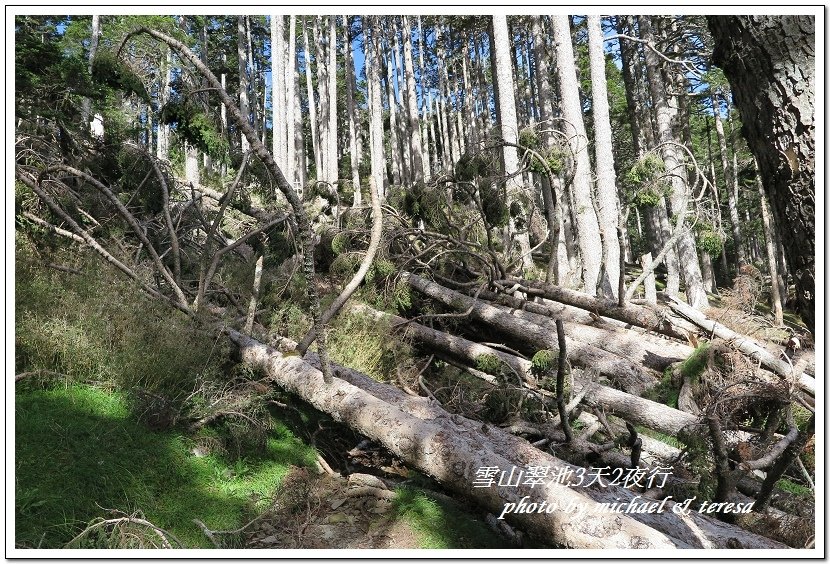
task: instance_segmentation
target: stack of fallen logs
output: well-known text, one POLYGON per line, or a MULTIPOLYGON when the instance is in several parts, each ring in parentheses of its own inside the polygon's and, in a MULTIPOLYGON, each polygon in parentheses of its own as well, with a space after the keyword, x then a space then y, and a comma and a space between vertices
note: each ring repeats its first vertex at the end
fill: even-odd
MULTIPOLYGON (((737 490, 719 505, 686 498, 669 486, 683 478, 671 475, 671 461, 680 458, 681 450, 641 434, 636 457, 611 445, 595 445, 586 431, 567 442, 557 421, 532 430, 545 438, 546 451, 500 427, 448 413, 434 399, 414 396, 344 367, 334 367, 334 383, 325 385, 313 353, 303 358, 282 353, 230 329, 229 336, 239 345, 244 360, 262 369, 274 384, 296 394, 310 404, 380 444, 412 466, 440 481, 446 488, 472 500, 518 528, 553 545, 578 548, 766 548, 805 547, 814 528, 813 510, 785 504, 787 496, 774 495, 764 511, 753 511, 752 498, 763 487, 749 475, 737 481, 737 490), (603 468, 619 469, 616 477, 637 476, 636 484, 597 471, 603 468)), ((706 427, 707 422, 696 416, 638 396, 656 384, 664 368, 688 358, 695 349, 680 340, 703 325, 708 335, 722 337, 770 371, 770 377, 814 393, 815 381, 750 340, 723 333, 725 326, 704 326, 705 317, 676 300, 663 309, 633 304, 622 307, 560 288, 520 280, 497 282, 496 292, 468 287, 473 297, 407 272, 401 278, 418 292, 532 350, 559 350, 554 318, 564 321, 567 356, 573 366, 575 402, 603 408, 592 415, 586 409, 578 416, 590 431, 603 427, 622 436, 636 424, 675 437, 706 427), (617 415, 627 426, 608 422, 604 414, 617 415)), ((473 367, 482 354, 500 359, 531 390, 541 393, 528 360, 514 354, 362 306, 356 306, 366 315, 388 323, 430 351, 473 367)))

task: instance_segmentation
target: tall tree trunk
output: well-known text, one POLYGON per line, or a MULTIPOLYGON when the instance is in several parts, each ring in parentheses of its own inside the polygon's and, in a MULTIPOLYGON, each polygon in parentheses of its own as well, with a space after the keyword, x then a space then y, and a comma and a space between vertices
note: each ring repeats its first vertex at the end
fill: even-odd
MULTIPOLYGON (((276 162, 281 169, 286 170, 287 148, 287 138, 284 119, 285 113, 285 76, 284 59, 285 49, 283 16, 271 14, 270 19, 271 45, 272 119, 272 150, 276 162)), ((290 180, 290 176, 286 173, 286 177, 290 180)))
POLYGON ((408 112, 409 151, 411 156, 412 170, 412 178, 414 182, 422 182, 426 173, 423 158, 423 147, 419 119, 418 106, 412 50, 412 32, 408 15, 402 15, 403 48, 404 70, 406 85, 405 89, 408 112))
POLYGON ((422 25, 421 16, 417 15, 417 31, 419 51, 419 85, 421 93, 420 103, 419 107, 422 118, 420 122, 421 127, 422 145, 422 159, 426 179, 432 175, 432 169, 430 159, 430 142, 429 129, 432 124, 430 116, 431 98, 431 91, 427 83, 425 65, 425 59, 424 55, 427 47, 422 25))
MULTIPOLYGON (((649 87, 655 109, 657 125, 657 132, 666 171, 670 176, 672 188, 670 198, 673 217, 680 217, 681 208, 690 205, 685 169, 685 160, 676 145, 677 141, 672 129, 672 121, 678 110, 670 104, 665 86, 659 78, 660 58, 650 49, 646 49, 645 53, 649 87)), ((679 262, 686 287, 687 300, 693 307, 700 308, 708 307, 708 298, 704 288, 694 239, 690 232, 679 235, 677 246, 679 262)), ((654 43, 650 23, 647 17, 640 17, 640 32, 643 39, 654 43)), ((685 229, 685 225, 676 225, 674 229, 685 229)))
POLYGON ((743 135, 756 158, 777 225, 789 235, 783 239, 788 262, 794 275, 798 292, 799 311, 811 332, 815 329, 815 126, 814 118, 815 42, 815 17, 810 15, 798 16, 731 16, 709 17, 708 23, 716 44, 713 57, 716 64, 722 67, 732 86, 733 97, 742 117, 743 135))
POLYGON ((389 110, 389 124, 390 134, 389 138, 390 152, 390 156, 389 161, 391 165, 392 181, 392 185, 403 185, 404 181, 404 168, 400 145, 398 137, 398 107, 395 94, 396 90, 394 78, 395 71, 392 62, 393 56, 390 50, 389 59, 384 56, 383 61, 386 71, 386 82, 385 80, 387 103, 389 110))
POLYGON ((334 183, 338 182, 339 177, 338 148, 337 90, 336 32, 335 16, 331 14, 328 18, 329 28, 328 32, 327 51, 328 56, 327 73, 328 86, 327 90, 328 104, 328 143, 327 150, 329 155, 328 160, 328 180, 334 183))
POLYGON ((297 185, 296 138, 302 130, 302 125, 298 128, 296 122, 296 99, 298 95, 297 80, 296 45, 296 14, 289 16, 289 33, 288 60, 285 70, 286 106, 286 177, 293 186, 297 185))
POLYGON ((764 230, 766 256, 770 274, 771 284, 770 294, 776 325, 783 326, 783 312, 779 282, 775 244, 772 231, 768 207, 767 198, 764 192, 763 183, 759 181, 758 186, 762 219, 764 230))
MULTIPOLYGON (((100 23, 100 15, 92 15, 91 20, 91 26, 90 43, 87 68, 89 73, 92 74, 92 65, 96 55, 99 43, 99 39, 101 34, 100 23)), ((87 125, 90 125, 91 103, 91 99, 85 96, 82 101, 81 112, 82 121, 87 125)))
POLYGON ((367 79, 371 87, 369 106, 371 142, 370 152, 371 172, 380 195, 384 197, 386 193, 386 179, 384 159, 383 136, 382 106, 380 88, 380 39, 379 24, 376 16, 372 16, 371 23, 367 25, 364 17, 364 37, 367 38, 364 43, 368 45, 365 62, 367 79))
POLYGON ((343 15, 344 35, 344 56, 346 91, 346 102, 349 127, 349 147, 353 194, 353 204, 358 207, 362 204, 359 169, 357 129, 355 101, 355 71, 353 62, 350 26, 350 17, 343 15))
POLYGON ((585 292, 595 296, 601 267, 602 244, 599 232, 599 225, 592 198, 590 159, 587 148, 587 135, 585 130, 574 59, 569 20, 567 16, 553 15, 551 17, 556 45, 556 65, 560 88, 562 110, 567 129, 568 140, 573 156, 575 168, 572 185, 574 196, 573 205, 576 209, 576 227, 582 264, 581 277, 585 292))
POLYGON ((326 54, 326 46, 321 33, 322 16, 317 15, 313 21, 312 29, 313 35, 317 82, 319 127, 318 125, 319 137, 320 162, 317 169, 316 180, 329 181, 330 163, 331 155, 329 151, 329 118, 328 114, 330 107, 328 99, 328 82, 327 73, 329 72, 326 54))
POLYGON ((463 32, 462 61, 463 97, 463 102, 465 114, 465 119, 469 134, 468 136, 469 144, 474 147, 477 145, 479 137, 476 124, 475 111, 474 92, 470 76, 469 67, 471 66, 469 33, 463 32))
POLYGON ((443 37, 443 27, 439 20, 435 27, 435 38, 438 73, 438 81, 439 89, 437 103, 437 108, 442 139, 442 163, 445 171, 450 171, 455 161, 452 148, 449 130, 449 110, 447 106, 449 104, 445 55, 445 47, 443 37))
MULTIPOLYGON (((621 69, 627 104, 628 121, 631 128, 632 140, 635 155, 639 160, 645 153, 645 147, 641 137, 643 129, 641 122, 642 116, 644 115, 637 92, 637 83, 634 76, 633 59, 636 55, 636 48, 632 47, 631 41, 622 38, 618 39, 620 53, 621 69)), ((617 22, 617 32, 621 35, 626 34, 630 35, 633 27, 633 16, 619 16, 617 22)))
MULTIPOLYGON (((502 152, 504 163, 504 172, 509 177, 507 183, 508 199, 512 205, 520 202, 520 192, 522 188, 516 176, 519 166, 518 152, 515 146, 518 142, 518 128, 514 98, 514 89, 512 73, 512 58, 510 50, 510 40, 506 15, 494 15, 492 20, 493 28, 493 38, 495 45, 495 57, 497 73, 496 83, 499 94, 499 122, 502 138, 508 143, 513 144, 504 146, 502 152)), ((522 256, 522 263, 525 270, 533 266, 528 233, 526 229, 516 235, 522 256)), ((511 213, 511 224, 513 219, 511 213)))
POLYGON ((600 283, 606 297, 616 300, 618 296, 620 274, 620 253, 617 235, 617 227, 620 221, 613 148, 613 137, 611 127, 607 90, 601 21, 599 16, 588 16, 587 20, 592 89, 592 102, 594 122, 597 202, 599 209, 599 218, 602 234, 603 256, 605 260, 603 267, 604 276, 600 283))
POLYGON ((720 114, 720 105, 715 93, 711 98, 713 109, 715 127, 720 153, 720 158, 725 180, 729 214, 734 244, 736 252, 737 269, 739 269, 747 263, 743 243, 743 239, 741 233, 737 202, 737 193, 733 188, 735 176, 737 171, 731 165, 728 158, 726 139, 722 120, 720 114))
MULTIPOLYGON (((159 105, 162 106, 168 102, 170 98, 170 85, 172 78, 172 52, 170 48, 166 46, 165 60, 160 71, 160 78, 162 82, 159 92, 159 105)), ((160 121, 158 124, 157 136, 156 155, 159 160, 166 161, 169 159, 170 136, 170 126, 160 121)), ((223 131, 227 131, 226 122, 223 125, 223 131)), ((224 110, 224 104, 222 109, 224 110)))
POLYGON ((315 177, 320 180, 322 168, 321 145, 319 123, 317 115, 317 103, 314 95, 312 73, 312 61, 308 38, 308 22, 307 17, 303 16, 303 33, 306 85, 310 125, 315 166, 316 170, 315 177))
MULTIPOLYGON (((246 122, 250 123, 249 86, 248 71, 247 64, 246 17, 241 15, 237 17, 237 50, 239 82, 239 107, 242 117, 246 122)), ((249 142, 245 136, 240 131, 240 144, 242 152, 245 153, 249 150, 249 142)))

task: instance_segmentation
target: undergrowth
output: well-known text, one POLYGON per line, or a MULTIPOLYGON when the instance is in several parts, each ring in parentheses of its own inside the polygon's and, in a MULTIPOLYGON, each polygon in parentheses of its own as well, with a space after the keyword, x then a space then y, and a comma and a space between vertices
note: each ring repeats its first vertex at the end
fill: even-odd
MULTIPOLYGON (((25 391, 17 395, 15 405, 15 530, 17 547, 60 548, 96 518, 113 516, 112 510, 125 513, 141 511, 148 521, 173 533, 187 548, 214 546, 192 521, 197 518, 213 530, 236 529, 268 506, 274 491, 290 465, 308 465, 314 463, 315 451, 302 444, 287 428, 277 425, 268 439, 264 451, 234 460, 216 453, 195 450, 194 441, 178 431, 152 431, 132 418, 125 395, 82 384, 73 384, 58 389, 25 391)), ((96 545, 85 548, 113 548, 96 545)))

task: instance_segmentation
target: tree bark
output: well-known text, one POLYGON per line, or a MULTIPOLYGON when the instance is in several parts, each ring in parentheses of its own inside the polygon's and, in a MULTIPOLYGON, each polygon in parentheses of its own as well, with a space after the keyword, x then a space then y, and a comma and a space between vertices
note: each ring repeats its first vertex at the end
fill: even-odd
POLYGON ((289 36, 287 65, 285 71, 286 105, 286 161, 285 176, 293 187, 297 187, 297 139, 301 138, 302 126, 297 127, 297 122, 296 99, 298 95, 297 80, 296 45, 296 28, 297 24, 296 15, 291 14, 289 18, 289 36))
MULTIPOLYGON (((272 14, 270 18, 271 43, 272 119, 272 142, 274 158, 280 168, 286 170, 287 146, 286 123, 283 118, 285 114, 285 67, 284 63, 285 59, 284 22, 283 16, 272 14)), ((291 175, 286 175, 289 180, 291 175)))
POLYGON ((384 160, 382 106, 380 90, 380 46, 377 16, 369 16, 373 19, 369 25, 365 24, 366 17, 362 18, 364 22, 364 33, 366 48, 366 57, 365 62, 367 79, 370 87, 370 98, 368 103, 370 123, 371 141, 370 151, 371 175, 374 179, 378 190, 383 198, 386 193, 386 177, 384 160))
POLYGON ((408 114, 409 152, 412 165, 411 173, 413 182, 423 182, 425 175, 425 171, 423 155, 423 145, 420 128, 412 49, 412 32, 408 15, 402 15, 403 48, 404 70, 406 87, 405 91, 408 114))
POLYGON ((577 291, 536 281, 520 280, 508 280, 506 284, 513 284, 517 282, 524 287, 532 289, 530 293, 536 293, 547 299, 577 307, 600 315, 627 323, 678 339, 687 340, 689 333, 699 331, 694 324, 674 315, 664 307, 645 306, 629 303, 624 306, 620 306, 615 302, 593 297, 577 291))
MULTIPOLYGON (((532 371, 532 365, 530 361, 496 349, 389 314, 375 310, 366 306, 354 306, 354 310, 368 315, 374 319, 391 323, 392 329, 402 332, 405 336, 428 346, 430 350, 440 350, 464 361, 471 366, 476 366, 478 358, 484 355, 496 356, 533 388, 537 387, 537 380, 532 371)), ((582 370, 575 379, 575 387, 591 386, 583 398, 588 403, 601 405, 611 413, 618 415, 629 421, 672 436, 677 436, 681 430, 697 423, 697 418, 689 414, 650 400, 646 399, 606 386, 590 382, 582 370)))
MULTIPOLYGON (((239 109, 243 120, 249 124, 250 111, 249 96, 249 83, 247 63, 246 32, 246 16, 241 15, 237 17, 237 49, 239 84, 239 109)), ((250 146, 249 141, 244 134, 240 133, 240 144, 242 153, 246 153, 250 146)))
POLYGON ((328 113, 328 142, 327 149, 328 155, 328 167, 326 180, 335 184, 334 188, 337 189, 337 184, 339 179, 338 144, 337 92, 336 25, 335 16, 331 14, 328 18, 328 28, 327 48, 328 60, 326 74, 328 83, 327 87, 328 113))
POLYGON ((711 98, 713 108, 715 127, 720 155, 721 164, 723 169, 729 214, 734 244, 736 252, 737 272, 740 272, 740 268, 746 264, 746 257, 743 245, 743 238, 741 232, 738 212, 737 197, 734 180, 737 170, 729 163, 724 129, 720 113, 720 105, 714 93, 711 98))
MULTIPOLYGON (((470 317, 486 324, 525 343, 536 350, 559 350, 555 336, 539 330, 536 324, 505 314, 504 310, 464 295, 410 273, 403 273, 401 279, 420 292, 458 311, 469 311, 470 317)), ((638 395, 656 384, 657 380, 654 374, 649 372, 630 360, 622 358, 589 344, 567 337, 568 354, 574 364, 596 369, 626 392, 638 395)))
POLYGON ((582 264, 581 276, 584 292, 592 296, 596 295, 601 265, 602 243, 599 231, 599 225, 592 198, 591 171, 589 154, 578 83, 569 20, 568 16, 560 15, 551 16, 556 46, 556 64, 559 81, 562 111, 567 137, 575 167, 572 186, 574 197, 573 204, 576 217, 576 227, 582 264))
POLYGON ((627 330, 622 323, 611 320, 606 321, 591 313, 565 305, 552 303, 550 307, 547 304, 523 300, 509 295, 482 291, 478 297, 510 307, 508 314, 526 320, 538 326, 538 331, 545 334, 556 329, 553 325, 555 319, 563 320, 569 337, 583 343, 593 345, 614 355, 631 360, 643 366, 661 373, 673 363, 685 360, 695 351, 690 346, 647 334, 642 331, 627 330))
POLYGON ((592 88, 592 103, 594 122, 597 202, 599 210, 598 217, 601 226, 604 263, 602 268, 603 278, 599 284, 606 298, 617 300, 620 277, 620 253, 617 235, 617 227, 620 222, 612 134, 605 67, 605 58, 600 16, 587 16, 588 38, 592 88))
MULTIPOLYGON (((518 151, 515 145, 518 144, 518 128, 514 95, 514 87, 511 69, 513 59, 510 49, 510 38, 506 15, 494 15, 492 19, 493 29, 493 38, 496 50, 494 54, 497 73, 496 82, 499 93, 498 99, 499 107, 499 121, 501 136, 507 143, 502 148, 504 172, 507 177, 507 185, 508 201, 511 206, 517 204, 521 205, 519 197, 522 187, 517 174, 519 167, 518 151)), ((513 218, 511 213, 510 223, 511 227, 511 234, 515 234, 519 244, 523 267, 528 270, 533 264, 528 233, 525 228, 520 232, 516 232, 513 218)))
POLYGON ((657 514, 629 514, 608 512, 599 503, 632 502, 635 495, 622 487, 586 488, 553 480, 532 488, 527 485, 475 487, 480 468, 495 467, 509 471, 511 467, 547 466, 555 473, 560 469, 578 469, 496 428, 449 414, 434 405, 425 405, 425 398, 401 398, 401 391, 390 391, 388 395, 401 399, 393 405, 382 399, 386 386, 374 383, 371 388, 381 390, 372 394, 339 378, 324 386, 321 373, 299 357, 283 357, 279 352, 233 330, 227 330, 231 339, 238 344, 244 361, 265 372, 272 382, 382 445, 396 455, 457 493, 469 497, 493 512, 501 515, 507 502, 517 504, 526 496, 525 502, 556 504, 557 508, 573 507, 572 511, 558 509, 549 513, 506 513, 504 518, 550 543, 573 548, 710 548, 739 546, 745 548, 785 548, 781 544, 693 512, 686 516, 674 513, 671 501, 667 502, 665 512, 657 514))
POLYGON ((303 16, 303 34, 305 70, 307 96, 307 100, 314 158, 316 171, 315 178, 321 179, 322 161, 322 152, 320 134, 319 121, 317 115, 317 103, 314 95, 313 84, 311 53, 308 38, 308 26, 307 17, 303 16))
POLYGON ((358 145, 355 97, 355 72, 352 54, 352 48, 351 27, 349 17, 344 15, 343 19, 344 31, 344 55, 346 91, 346 101, 349 129, 349 147, 353 194, 353 205, 359 207, 362 203, 362 197, 359 173, 358 145))
POLYGON ((778 226, 789 234, 784 240, 787 259, 796 281, 800 314, 811 331, 815 331, 815 158, 814 86, 815 76, 815 17, 810 15, 797 16, 713 16, 708 18, 709 27, 715 40, 714 63, 722 67, 731 84, 735 103, 741 113, 743 127, 742 132, 758 162, 762 179, 778 226))

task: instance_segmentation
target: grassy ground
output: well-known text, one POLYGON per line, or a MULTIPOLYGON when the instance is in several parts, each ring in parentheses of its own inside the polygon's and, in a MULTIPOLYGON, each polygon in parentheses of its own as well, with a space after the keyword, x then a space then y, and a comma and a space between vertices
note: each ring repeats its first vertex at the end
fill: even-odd
POLYGON ((96 517, 112 517, 106 510, 113 509, 129 514, 140 510, 146 519, 174 534, 186 547, 208 547, 213 546, 191 520, 199 519, 212 529, 234 529, 265 507, 289 466, 309 464, 314 460, 314 450, 298 441, 287 429, 277 428, 268 441, 265 451, 233 462, 214 455, 198 457, 192 453, 193 442, 177 432, 154 432, 131 419, 124 396, 77 383, 66 388, 25 392, 16 397, 16 458, 15 462, 16 540, 18 546, 50 548, 63 546, 96 517))

